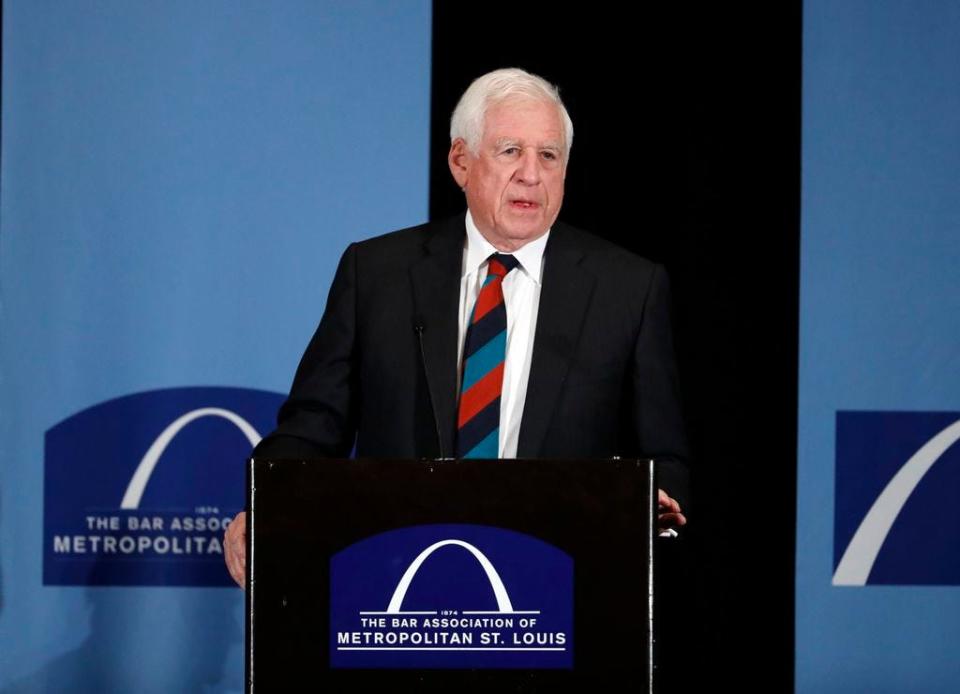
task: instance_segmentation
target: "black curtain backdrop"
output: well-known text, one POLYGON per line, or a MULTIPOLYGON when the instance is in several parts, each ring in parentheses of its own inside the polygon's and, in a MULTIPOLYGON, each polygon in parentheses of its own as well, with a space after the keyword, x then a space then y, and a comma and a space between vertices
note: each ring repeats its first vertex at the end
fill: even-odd
POLYGON ((559 84, 576 129, 561 218, 666 265, 673 283, 675 331, 688 426, 695 455, 691 521, 681 541, 660 545, 658 633, 660 691, 685 691, 728 684, 738 691, 788 692, 793 690, 797 368, 798 361, 801 9, 799 1, 750 8, 731 4, 622 9, 603 3, 577 5, 563 13, 556 4, 515 4, 498 0, 477 5, 434 3, 431 183, 431 219, 461 211, 465 204, 446 167, 449 116, 460 94, 474 77, 497 67, 520 66, 559 84))

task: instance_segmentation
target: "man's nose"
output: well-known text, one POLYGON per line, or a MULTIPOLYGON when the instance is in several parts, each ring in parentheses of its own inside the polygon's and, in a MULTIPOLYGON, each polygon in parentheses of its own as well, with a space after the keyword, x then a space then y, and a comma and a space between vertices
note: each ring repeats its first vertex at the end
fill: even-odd
POLYGON ((522 154, 518 163, 518 169, 516 175, 518 181, 530 185, 534 185, 540 182, 541 172, 541 165, 536 151, 532 149, 525 149, 522 154))

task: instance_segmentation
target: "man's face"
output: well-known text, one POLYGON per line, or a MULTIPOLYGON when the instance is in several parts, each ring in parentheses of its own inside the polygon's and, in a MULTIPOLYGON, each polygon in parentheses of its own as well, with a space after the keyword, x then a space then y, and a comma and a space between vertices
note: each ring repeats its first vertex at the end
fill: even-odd
POLYGON ((459 139, 452 144, 449 156, 450 167, 456 181, 465 192, 468 205, 477 228, 492 245, 503 251, 512 251, 543 235, 555 221, 563 199, 566 159, 564 151, 564 129, 557 106, 552 103, 523 98, 514 98, 491 106, 487 111, 482 139, 476 156, 467 148, 466 143, 459 139))

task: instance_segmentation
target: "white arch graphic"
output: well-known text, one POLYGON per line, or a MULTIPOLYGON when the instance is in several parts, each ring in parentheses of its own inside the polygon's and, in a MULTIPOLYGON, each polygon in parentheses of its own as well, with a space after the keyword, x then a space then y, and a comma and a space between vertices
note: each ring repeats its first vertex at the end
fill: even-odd
POLYGON ((960 439, 960 419, 938 433, 919 449, 900 469, 887 485, 870 508, 847 547, 834 574, 832 584, 837 585, 860 586, 865 585, 880 550, 898 515, 916 487, 928 471, 944 452, 960 439))
POLYGON ((410 565, 398 583, 386 611, 387 614, 395 614, 399 612, 408 589, 421 565, 434 552, 443 546, 454 545, 465 548, 475 557, 485 573, 493 591, 496 599, 499 612, 514 612, 513 607, 505 586, 496 569, 486 556, 474 546, 461 540, 453 539, 448 539, 436 543, 423 550, 410 565))
POLYGON ((163 432, 156 438, 142 458, 129 482, 119 508, 126 510, 137 509, 148 482, 162 454, 174 438, 185 426, 198 419, 210 416, 221 417, 233 423, 247 438, 251 445, 256 446, 262 438, 252 425, 234 412, 220 408, 209 407, 194 410, 182 415, 165 428, 163 432))

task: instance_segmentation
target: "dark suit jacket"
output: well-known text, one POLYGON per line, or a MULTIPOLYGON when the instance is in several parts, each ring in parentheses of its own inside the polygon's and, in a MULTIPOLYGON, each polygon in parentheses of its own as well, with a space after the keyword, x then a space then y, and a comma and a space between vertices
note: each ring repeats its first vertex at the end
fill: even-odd
MULTIPOLYGON (((340 260, 322 320, 301 361, 289 397, 278 415, 278 428, 257 447, 255 456, 278 458, 347 457, 355 445, 359 457, 433 457, 453 455, 456 417, 459 289, 465 234, 464 215, 455 218, 410 228, 351 245, 340 260)), ((668 281, 662 268, 601 239, 558 222, 552 228, 546 249, 542 290, 517 455, 521 458, 559 458, 629 456, 655 457, 668 462, 661 469, 661 484, 683 504, 686 496, 686 447, 671 334, 668 281)))

